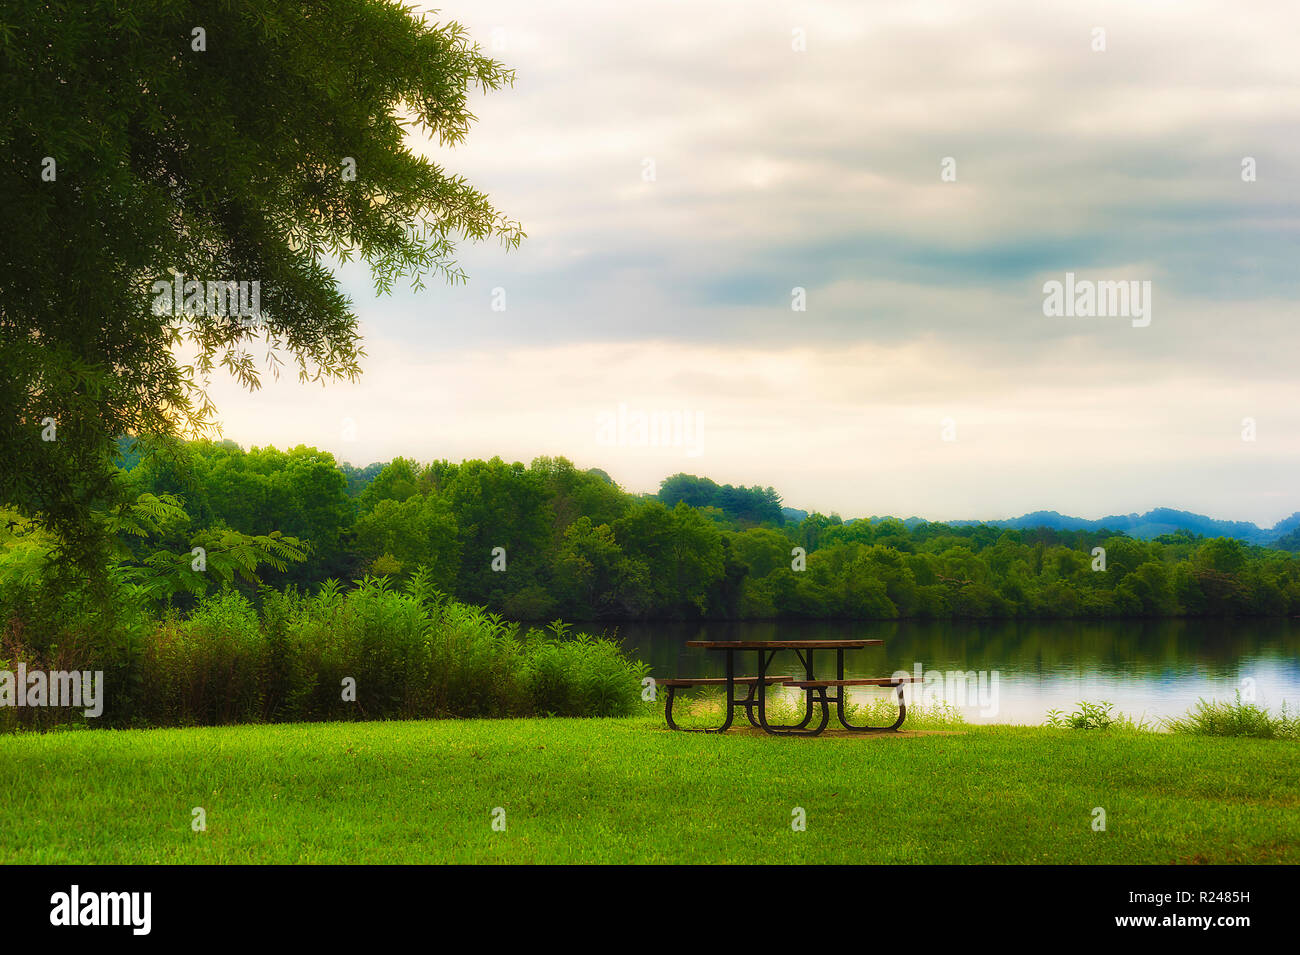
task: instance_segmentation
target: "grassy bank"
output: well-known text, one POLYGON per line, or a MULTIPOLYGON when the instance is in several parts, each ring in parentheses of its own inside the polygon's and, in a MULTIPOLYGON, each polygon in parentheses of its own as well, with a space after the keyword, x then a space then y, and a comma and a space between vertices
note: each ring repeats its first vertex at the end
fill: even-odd
POLYGON ((1009 727, 964 728, 955 733, 802 740, 670 733, 654 717, 619 719, 536 719, 308 724, 153 730, 81 731, 0 736, 0 863, 426 862, 839 862, 1300 863, 1300 743, 1009 727), (206 832, 191 831, 193 807, 206 810, 206 832), (807 831, 791 831, 793 808, 806 810, 807 831), (1092 831, 1094 806, 1106 810, 1106 832, 1092 831), (492 831, 493 808, 505 808, 506 831, 492 831))

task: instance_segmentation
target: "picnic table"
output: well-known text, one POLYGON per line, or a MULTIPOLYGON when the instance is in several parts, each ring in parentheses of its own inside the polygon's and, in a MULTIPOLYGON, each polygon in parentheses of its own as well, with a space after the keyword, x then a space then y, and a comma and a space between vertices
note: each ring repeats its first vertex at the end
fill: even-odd
POLYGON ((656 685, 667 690, 665 717, 670 730, 721 733, 731 728, 736 707, 743 707, 750 724, 772 735, 816 736, 825 730, 829 721, 830 704, 834 703, 838 720, 845 729, 852 732, 893 731, 901 727, 906 715, 902 685, 915 681, 914 677, 896 677, 844 679, 844 651, 883 645, 884 641, 875 639, 835 640, 687 641, 685 646, 726 653, 725 677, 673 678, 656 680, 656 685), (725 718, 720 727, 695 729, 677 726, 672 713, 676 690, 697 686, 725 686, 726 707, 725 718), (889 727, 854 726, 845 715, 846 691, 851 686, 877 686, 897 689, 899 712, 897 720, 889 727), (804 714, 798 723, 786 725, 768 723, 766 714, 765 689, 777 684, 803 690, 805 694, 804 714), (768 669, 776 653, 791 650, 803 664, 803 680, 789 675, 769 675, 768 669), (830 650, 836 653, 836 679, 817 679, 815 672, 815 652, 830 650), (757 661, 757 676, 736 676, 735 654, 754 651, 757 661), (821 708, 820 724, 810 729, 815 704, 821 708), (748 687, 743 700, 735 697, 736 686, 748 687))

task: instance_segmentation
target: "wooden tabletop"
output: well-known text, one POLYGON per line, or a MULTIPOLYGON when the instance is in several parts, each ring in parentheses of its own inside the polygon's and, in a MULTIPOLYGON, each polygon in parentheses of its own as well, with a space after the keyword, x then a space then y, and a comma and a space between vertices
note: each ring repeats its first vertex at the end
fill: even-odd
POLYGON ((769 649, 773 650, 784 649, 798 650, 809 649, 859 649, 871 646, 882 646, 885 641, 878 639, 815 640, 765 640, 717 641, 686 641, 685 646, 689 647, 709 649, 731 649, 748 650, 769 649))

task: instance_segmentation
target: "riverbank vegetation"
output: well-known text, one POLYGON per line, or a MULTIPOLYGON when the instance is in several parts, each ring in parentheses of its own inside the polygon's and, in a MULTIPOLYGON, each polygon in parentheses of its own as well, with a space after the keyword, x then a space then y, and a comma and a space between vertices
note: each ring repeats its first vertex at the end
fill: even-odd
MULTIPOLYGON (((13 615, 0 643, 0 671, 31 674, 52 671, 104 674, 98 702, 103 711, 88 717, 83 707, 17 704, 8 698, 0 708, 0 730, 52 728, 58 726, 173 726, 296 721, 413 719, 433 717, 580 716, 626 716, 637 705, 646 666, 631 659, 612 641, 573 633, 559 621, 542 630, 504 621, 495 614, 456 602, 430 588, 426 575, 417 572, 399 593, 384 579, 367 579, 347 591, 330 582, 313 595, 263 589, 259 606, 228 586, 199 600, 194 610, 183 616, 173 610, 156 614, 125 599, 110 613, 82 613, 86 600, 42 614, 43 629, 13 615)), ((120 599, 140 595, 124 587, 120 599)), ((28 688, 10 685, 10 697, 28 688)))
POLYGON ((1227 737, 1248 737, 1262 739, 1300 739, 1300 714, 1288 710, 1287 703, 1283 703, 1279 712, 1274 713, 1264 707, 1242 700, 1239 691, 1233 701, 1200 699, 1195 707, 1183 717, 1164 720, 1162 726, 1174 734, 1227 737))

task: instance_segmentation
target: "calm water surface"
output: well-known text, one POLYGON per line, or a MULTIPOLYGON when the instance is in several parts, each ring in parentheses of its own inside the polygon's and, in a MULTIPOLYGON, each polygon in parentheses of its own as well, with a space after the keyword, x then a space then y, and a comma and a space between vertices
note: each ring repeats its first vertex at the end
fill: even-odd
MULTIPOLYGON (((650 664, 652 676, 724 675, 724 654, 684 647, 685 640, 725 640, 874 638, 886 640, 885 646, 846 652, 847 675, 861 677, 889 676, 896 671, 942 672, 949 681, 942 689, 932 682, 924 691, 927 700, 938 698, 957 705, 967 720, 977 723, 1042 723, 1050 709, 1070 710, 1080 700, 1112 702, 1116 712, 1151 719, 1182 715, 1201 698, 1231 699, 1237 690, 1276 711, 1285 700, 1291 712, 1300 706, 1300 621, 1173 621, 1041 622, 865 622, 633 623, 604 627, 606 634, 619 637, 633 655, 650 664), (958 689, 953 681, 957 671, 981 673, 986 696, 981 700, 968 679, 958 689)), ((776 673, 801 673, 793 654, 781 654, 773 664, 776 673)), ((834 653, 816 656, 818 678, 834 678, 834 653)), ((738 672, 753 673, 755 653, 737 654, 738 672)))

